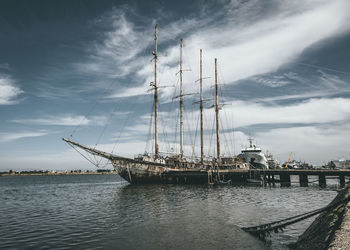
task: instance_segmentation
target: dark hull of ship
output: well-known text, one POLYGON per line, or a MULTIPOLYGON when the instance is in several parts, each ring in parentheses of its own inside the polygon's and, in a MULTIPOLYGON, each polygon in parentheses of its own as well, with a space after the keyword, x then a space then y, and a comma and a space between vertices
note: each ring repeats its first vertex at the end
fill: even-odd
POLYGON ((248 176, 248 170, 236 169, 209 170, 192 168, 176 168, 162 164, 132 161, 112 161, 114 167, 122 178, 133 184, 147 184, 145 183, 154 184, 210 184, 217 183, 218 180, 223 183, 229 181, 236 184, 246 183, 248 176))

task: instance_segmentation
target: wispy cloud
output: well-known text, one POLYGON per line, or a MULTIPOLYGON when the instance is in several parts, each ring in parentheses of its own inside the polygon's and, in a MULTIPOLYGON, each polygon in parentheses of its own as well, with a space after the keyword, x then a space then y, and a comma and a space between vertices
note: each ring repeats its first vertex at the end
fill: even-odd
POLYGON ((9 70, 11 70, 11 68, 9 64, 7 63, 0 63, 0 69, 9 70))
POLYGON ((291 80, 294 80, 297 75, 296 73, 290 72, 289 73, 285 73, 281 75, 276 75, 262 76, 264 75, 258 76, 253 76, 251 79, 256 81, 257 82, 262 84, 263 85, 274 88, 279 87, 285 86, 291 83, 291 80))
POLYGON ((236 127, 241 127, 260 124, 293 124, 297 123, 302 124, 311 124, 315 123, 318 124, 342 121, 346 121, 350 119, 350 99, 340 98, 334 98, 330 99, 324 98, 312 99, 300 103, 296 103, 289 105, 279 105, 269 106, 259 103, 238 101, 232 103, 232 106, 228 106, 224 112, 222 112, 225 116, 225 112, 234 114, 235 119, 227 123, 232 123, 236 127))
MULTIPOLYGON (((194 82, 198 77, 198 66, 199 48, 204 49, 204 68, 208 75, 213 75, 213 58, 217 57, 227 85, 239 80, 275 71, 281 66, 294 60, 307 48, 322 40, 349 31, 348 23, 350 15, 347 10, 350 6, 348 1, 340 0, 338 1, 317 1, 312 4, 308 3, 288 4, 282 1, 273 1, 274 7, 266 13, 255 13, 255 10, 262 9, 263 2, 251 1, 245 4, 238 4, 234 1, 231 5, 224 6, 220 16, 209 17, 200 16, 196 19, 187 19, 164 26, 160 25, 159 41, 163 43, 165 57, 161 57, 159 63, 160 74, 164 83, 175 82, 175 74, 178 70, 178 45, 173 45, 179 33, 184 35, 185 47, 184 63, 194 72, 186 76, 188 82, 194 82), (189 29, 184 28, 181 22, 188 23, 189 29), (170 73, 161 74, 161 69, 165 70, 170 73), (257 14, 254 18, 251 14, 257 14), (249 16, 253 18, 242 18, 249 16)), ((128 82, 113 97, 124 97, 144 94, 142 88, 146 90, 152 78, 152 68, 150 64, 150 52, 153 40, 151 29, 149 34, 128 19, 127 13, 117 10, 112 19, 114 30, 107 33, 103 44, 97 44, 90 63, 80 65, 89 71, 93 69, 106 71, 106 68, 120 76, 127 76, 128 82)), ((277 78, 276 79, 264 80, 260 79, 261 83, 274 87, 285 85, 287 82, 277 78)), ((163 90, 163 96, 169 97, 171 90, 163 90)), ((210 83, 208 80, 204 87, 208 88, 210 83)), ((151 25, 154 21, 146 20, 151 25)))
POLYGON ((304 77, 299 74, 290 72, 286 74, 278 75, 264 75, 250 78, 253 80, 264 85, 272 87, 282 87, 289 84, 290 89, 288 89, 289 94, 280 96, 258 97, 252 98, 258 102, 271 102, 287 100, 304 100, 312 98, 318 98, 329 97, 339 95, 344 95, 350 93, 350 88, 349 81, 342 79, 338 76, 325 73, 321 70, 317 70, 316 74, 310 74, 306 77, 304 77))
POLYGON ((30 119, 15 119, 11 121, 13 122, 22 124, 39 125, 60 126, 82 126, 91 125, 100 126, 104 125, 107 121, 107 117, 103 116, 98 116, 88 117, 80 115, 65 114, 61 114, 61 115, 50 116, 46 116, 38 118, 30 119))
POLYGON ((8 75, 4 74, 0 74, 0 105, 7 105, 16 104, 20 101, 17 99, 19 95, 23 93, 23 92, 19 87, 15 86, 15 81, 8 75))
POLYGON ((8 142, 25 138, 36 137, 44 136, 48 134, 47 132, 17 132, 15 133, 0 133, 0 142, 8 142))
MULTIPOLYGON (((277 126, 281 124, 290 124, 293 126, 296 124, 324 124, 336 122, 346 122, 350 120, 350 99, 342 98, 317 98, 286 105, 267 105, 263 102, 245 101, 235 101, 231 102, 232 105, 224 106, 220 113, 221 121, 223 128, 230 129, 262 124, 274 124, 277 126)), ((198 128, 195 121, 199 119, 199 111, 185 111, 184 116, 186 117, 184 126, 194 132, 198 128)), ((213 121, 215 116, 214 109, 206 109, 204 115, 205 119, 204 124, 205 128, 209 130, 213 128, 213 121)), ((173 113, 169 112, 170 113, 162 113, 159 119, 167 121, 163 124, 166 126, 173 126, 175 121, 173 113), (172 123, 170 119, 174 120, 172 123)), ((135 124, 136 129, 140 127, 135 124)), ((133 129, 128 128, 130 132, 133 129)))

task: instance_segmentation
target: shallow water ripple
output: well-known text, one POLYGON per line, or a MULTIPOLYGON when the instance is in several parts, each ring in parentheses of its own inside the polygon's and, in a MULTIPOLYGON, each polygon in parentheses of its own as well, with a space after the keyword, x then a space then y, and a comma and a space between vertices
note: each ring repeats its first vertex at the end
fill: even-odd
POLYGON ((0 249, 165 249, 284 249, 287 244, 296 240, 297 236, 303 232, 313 219, 293 225, 283 233, 271 236, 272 244, 267 245, 243 231, 238 227, 264 223, 309 211, 324 206, 330 202, 336 194, 335 187, 320 190, 317 186, 305 188, 297 187, 287 188, 239 187, 235 186, 215 187, 188 185, 129 185, 115 175, 83 175, 79 176, 16 176, 0 177, 0 249))

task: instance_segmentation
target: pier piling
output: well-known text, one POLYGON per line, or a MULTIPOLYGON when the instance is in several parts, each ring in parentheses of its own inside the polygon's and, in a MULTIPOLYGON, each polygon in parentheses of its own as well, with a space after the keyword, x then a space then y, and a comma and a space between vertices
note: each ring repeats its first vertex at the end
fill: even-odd
POLYGON ((343 175, 339 175, 340 186, 343 187, 345 186, 345 176, 343 175))
POLYGON ((290 175, 287 171, 286 173, 281 173, 280 176, 280 182, 282 187, 290 187, 291 185, 291 180, 290 175))
POLYGON ((305 174, 300 174, 299 177, 299 182, 301 187, 307 187, 308 185, 308 176, 305 174))
POLYGON ((322 174, 320 174, 319 177, 319 186, 321 187, 325 187, 326 185, 326 176, 322 174))

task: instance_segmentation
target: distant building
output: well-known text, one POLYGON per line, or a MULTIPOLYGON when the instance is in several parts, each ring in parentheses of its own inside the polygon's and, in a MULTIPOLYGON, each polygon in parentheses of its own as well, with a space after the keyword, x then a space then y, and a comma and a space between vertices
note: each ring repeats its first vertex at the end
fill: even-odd
POLYGON ((334 160, 330 162, 327 164, 330 168, 343 169, 350 169, 350 160, 341 159, 339 160, 334 160))

